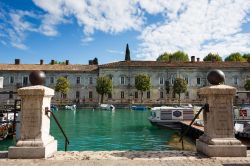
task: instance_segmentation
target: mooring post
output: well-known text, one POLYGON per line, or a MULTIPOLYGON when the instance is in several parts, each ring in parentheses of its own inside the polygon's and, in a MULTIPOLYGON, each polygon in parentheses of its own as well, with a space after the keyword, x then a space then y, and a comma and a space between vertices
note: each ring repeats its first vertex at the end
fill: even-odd
MULTIPOLYGON (((10 146, 8 154, 8 158, 25 158, 29 159, 36 158, 45 158, 50 156, 57 151, 57 141, 50 134, 50 120, 49 116, 45 114, 45 109, 46 107, 50 108, 51 97, 55 96, 54 95, 54 90, 44 86, 40 85, 34 85, 36 86, 31 86, 18 89, 18 94, 21 98, 21 117, 20 121, 21 125, 20 130, 20 138, 15 146, 10 146)), ((31 84, 33 82, 31 78, 32 75, 30 75, 31 84)))
POLYGON ((230 86, 224 85, 219 85, 224 81, 225 77, 223 72, 218 70, 213 70, 208 75, 208 81, 213 85, 199 89, 199 93, 206 98, 206 102, 209 106, 209 111, 203 111, 204 129, 204 134, 196 141, 196 145, 197 151, 205 154, 210 157, 243 157, 247 156, 246 146, 242 145, 240 141, 235 138, 234 130, 233 113, 233 99, 236 93, 236 88, 230 86))

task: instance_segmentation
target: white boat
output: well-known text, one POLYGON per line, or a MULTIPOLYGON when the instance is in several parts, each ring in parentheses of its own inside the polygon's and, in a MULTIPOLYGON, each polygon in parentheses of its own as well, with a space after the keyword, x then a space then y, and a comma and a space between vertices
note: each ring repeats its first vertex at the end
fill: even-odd
POLYGON ((115 106, 111 104, 100 104, 99 107, 100 109, 110 111, 114 111, 115 110, 115 106))
POLYGON ((240 105, 242 106, 234 107, 234 128, 235 134, 250 134, 250 105, 240 105))
POLYGON ((67 110, 72 110, 72 111, 76 110, 76 105, 70 105, 72 106, 66 105, 65 108, 67 110))
POLYGON ((179 122, 185 120, 191 120, 194 118, 193 107, 192 105, 187 105, 189 106, 179 106, 173 107, 175 106, 169 106, 153 107, 151 110, 151 115, 148 119, 151 123, 153 125, 163 126, 175 129, 180 127, 180 126, 179 122))

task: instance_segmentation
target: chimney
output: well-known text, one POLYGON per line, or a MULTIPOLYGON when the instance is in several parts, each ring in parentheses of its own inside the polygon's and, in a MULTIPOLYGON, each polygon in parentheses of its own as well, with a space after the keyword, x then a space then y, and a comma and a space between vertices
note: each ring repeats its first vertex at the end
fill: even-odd
POLYGON ((51 60, 51 65, 54 65, 55 64, 55 60, 51 60))
POLYGON ((200 62, 200 58, 197 58, 197 62, 200 62))
POLYGON ((66 60, 66 65, 69 65, 69 60, 66 60))
POLYGON ((89 65, 93 65, 93 60, 89 60, 89 65))
POLYGON ((191 56, 191 62, 195 62, 195 56, 191 56))
POLYGON ((20 64, 20 59, 15 59, 15 64, 18 65, 20 64))
POLYGON ((40 61, 40 65, 43 65, 44 62, 42 58, 40 61))

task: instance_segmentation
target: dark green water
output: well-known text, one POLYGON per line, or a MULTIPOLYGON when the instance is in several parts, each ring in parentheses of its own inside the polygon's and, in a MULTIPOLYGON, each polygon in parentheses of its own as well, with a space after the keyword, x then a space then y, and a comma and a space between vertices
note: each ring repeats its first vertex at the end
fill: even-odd
MULTIPOLYGON (((79 110, 75 111, 59 111, 55 112, 56 117, 57 117, 66 133, 70 141, 68 148, 69 151, 85 151, 92 150, 90 151, 113 150, 168 150, 173 148, 168 145, 170 138, 174 133, 172 130, 160 129, 151 125, 147 119, 151 113, 148 111, 140 111, 118 110, 114 112, 107 111, 103 111, 95 110, 97 111, 87 110, 79 110)), ((51 135, 55 137, 58 141, 58 150, 64 150, 64 138, 53 120, 51 122, 51 135)), ((13 141, 9 139, 0 142, 0 150, 6 150, 9 145, 13 145, 13 141)))

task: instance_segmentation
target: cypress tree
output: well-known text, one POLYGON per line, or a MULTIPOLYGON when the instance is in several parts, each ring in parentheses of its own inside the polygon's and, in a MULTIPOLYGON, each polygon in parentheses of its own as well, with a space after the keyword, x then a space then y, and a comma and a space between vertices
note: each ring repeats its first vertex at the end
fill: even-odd
POLYGON ((125 61, 130 61, 130 52, 128 44, 126 46, 125 61))

